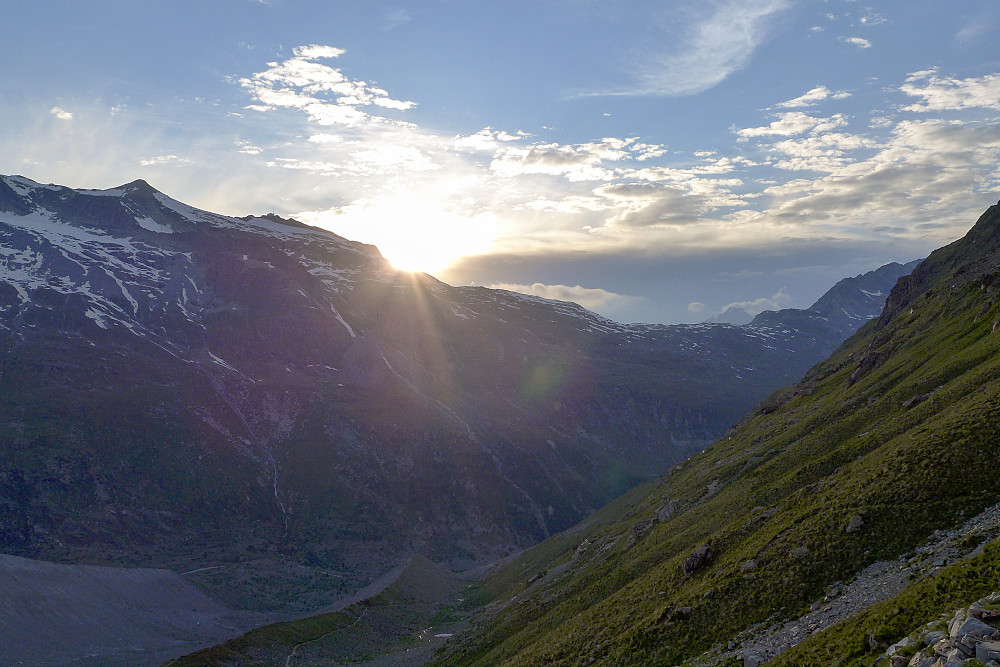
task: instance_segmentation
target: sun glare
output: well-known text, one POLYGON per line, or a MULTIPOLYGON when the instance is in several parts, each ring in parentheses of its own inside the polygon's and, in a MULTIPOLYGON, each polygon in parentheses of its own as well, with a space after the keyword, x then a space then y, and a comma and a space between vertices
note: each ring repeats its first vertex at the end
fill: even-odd
POLYGON ((492 214, 484 213, 465 215, 449 210, 439 202, 427 198, 404 196, 354 203, 342 209, 340 214, 317 222, 348 238, 376 245, 384 257, 395 267, 401 270, 433 274, 447 267, 463 256, 481 254, 490 248, 496 232, 496 221, 492 214))

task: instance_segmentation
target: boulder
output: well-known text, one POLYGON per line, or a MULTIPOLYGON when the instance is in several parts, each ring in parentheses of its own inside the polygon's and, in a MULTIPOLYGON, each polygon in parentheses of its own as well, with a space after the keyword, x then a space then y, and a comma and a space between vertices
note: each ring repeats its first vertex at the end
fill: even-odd
POLYGON ((848 534, 852 534, 860 531, 864 524, 863 517, 859 514, 855 514, 849 520, 844 532, 848 534))
POLYGON ((1000 660, 1000 641, 992 640, 985 640, 976 645, 976 659, 984 663, 990 660, 1000 660))
POLYGON ((697 548, 684 562, 682 566, 683 574, 689 576, 702 569, 712 560, 712 553, 710 545, 706 544, 697 548))
POLYGON ((936 661, 936 656, 927 650, 922 650, 913 655, 907 664, 907 667, 931 667, 936 661))
POLYGON ((957 630, 953 633, 952 638, 968 645, 974 645, 977 640, 992 638, 995 631, 993 628, 976 618, 970 618, 959 626, 957 630))
POLYGON ((890 658, 894 656, 902 649, 909 646, 914 642, 908 637, 904 637, 903 639, 890 646, 886 652, 886 655, 890 658))

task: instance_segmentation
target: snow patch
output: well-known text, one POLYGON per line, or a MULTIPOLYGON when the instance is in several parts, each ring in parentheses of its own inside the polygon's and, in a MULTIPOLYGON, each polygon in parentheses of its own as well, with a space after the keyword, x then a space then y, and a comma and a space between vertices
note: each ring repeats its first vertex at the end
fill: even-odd
POLYGON ((174 230, 169 226, 158 222, 148 217, 138 217, 134 219, 138 225, 144 229, 157 233, 168 234, 174 233, 174 230))

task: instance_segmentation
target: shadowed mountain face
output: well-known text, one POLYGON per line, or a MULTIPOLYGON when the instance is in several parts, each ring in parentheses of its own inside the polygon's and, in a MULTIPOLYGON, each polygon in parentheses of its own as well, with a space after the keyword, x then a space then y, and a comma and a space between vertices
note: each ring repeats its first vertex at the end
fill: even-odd
MULTIPOLYGON (((476 287, 455 287, 391 268, 375 249, 277 216, 232 218, 193 209, 138 181, 110 190, 86 192, 4 176, 0 180, 0 550, 20 555, 78 561, 151 563, 191 567, 285 557, 348 580, 384 572, 415 551, 456 567, 498 558, 565 528, 626 489, 663 471, 715 439, 768 392, 795 379, 840 342, 846 332, 819 312, 791 311, 751 325, 619 325, 572 304, 476 287)), ((856 323, 876 315, 882 304, 874 298, 856 323)), ((282 606, 285 602, 238 599, 238 603, 282 606)))
MULTIPOLYGON (((1000 540, 995 520, 1000 510, 1000 227, 1000 204, 989 208, 964 238, 934 252, 891 290, 882 313, 796 384, 776 392, 725 436, 654 483, 638 488, 575 527, 508 561, 483 581, 481 595, 494 599, 464 635, 451 642, 436 658, 439 664, 543 665, 554 664, 646 665, 716 665, 759 664, 790 648, 768 665, 889 665, 885 651, 903 636, 1000 588, 1000 540), (860 591, 838 625, 824 625, 817 619, 844 590, 860 591), (956 544, 941 552, 939 545, 948 539, 956 544)), ((821 300, 849 312, 836 288, 821 300)), ((964 608, 951 637, 965 619, 964 608)))

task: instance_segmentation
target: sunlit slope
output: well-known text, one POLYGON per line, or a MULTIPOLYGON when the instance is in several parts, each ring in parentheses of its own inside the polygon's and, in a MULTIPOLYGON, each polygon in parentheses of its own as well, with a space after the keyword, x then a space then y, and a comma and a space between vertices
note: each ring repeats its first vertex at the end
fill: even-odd
POLYGON ((1000 207, 991 207, 965 238, 932 254, 910 277, 901 279, 889 297, 883 317, 865 327, 797 385, 776 393, 762 408, 705 451, 675 468, 641 496, 598 513, 589 525, 547 541, 496 571, 481 585, 494 600, 468 632, 437 656, 439 664, 675 664, 726 641, 751 624, 799 615, 832 582, 846 580, 870 562, 895 557, 926 540, 935 529, 949 527, 1000 499, 1000 333, 994 332, 1000 322, 1000 207))

